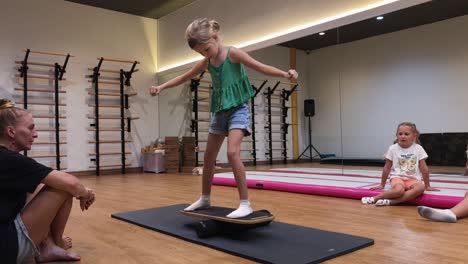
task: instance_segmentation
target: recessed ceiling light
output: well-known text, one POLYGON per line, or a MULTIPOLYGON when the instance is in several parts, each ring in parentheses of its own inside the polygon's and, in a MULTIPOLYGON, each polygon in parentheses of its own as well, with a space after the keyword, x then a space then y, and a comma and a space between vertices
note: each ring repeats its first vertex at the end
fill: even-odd
POLYGON ((319 35, 321 36, 325 35, 325 32, 320 32, 319 35))
POLYGON ((383 16, 379 16, 375 18, 378 20, 383 20, 385 18, 383 16))

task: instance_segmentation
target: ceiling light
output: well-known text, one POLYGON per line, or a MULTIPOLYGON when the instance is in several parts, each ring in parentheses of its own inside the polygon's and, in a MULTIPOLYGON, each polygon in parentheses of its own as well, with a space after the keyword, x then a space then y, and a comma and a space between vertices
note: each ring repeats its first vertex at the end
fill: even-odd
POLYGON ((383 20, 385 18, 383 16, 379 16, 375 19, 379 20, 383 20))
POLYGON ((325 32, 320 32, 319 35, 321 36, 325 35, 325 32))

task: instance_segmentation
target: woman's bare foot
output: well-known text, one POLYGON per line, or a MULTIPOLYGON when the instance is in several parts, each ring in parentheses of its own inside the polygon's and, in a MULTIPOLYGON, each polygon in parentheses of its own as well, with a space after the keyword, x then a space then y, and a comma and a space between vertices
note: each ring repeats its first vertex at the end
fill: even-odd
POLYGON ((35 259, 39 263, 56 261, 65 260, 72 261, 76 261, 80 260, 80 256, 75 253, 71 253, 53 243, 51 239, 46 239, 45 241, 41 243, 39 247, 40 255, 35 259))
POLYGON ((70 248, 72 248, 72 239, 69 237, 64 237, 60 240, 62 241, 58 241, 57 246, 58 246, 66 250, 70 248))

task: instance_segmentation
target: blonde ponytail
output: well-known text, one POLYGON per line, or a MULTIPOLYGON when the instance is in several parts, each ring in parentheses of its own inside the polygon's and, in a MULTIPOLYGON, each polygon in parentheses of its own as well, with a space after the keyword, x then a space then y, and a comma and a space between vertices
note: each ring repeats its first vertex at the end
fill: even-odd
POLYGON ((4 136, 5 130, 7 126, 12 126, 16 125, 18 118, 22 116, 25 113, 27 113, 27 111, 21 108, 17 108, 14 103, 9 100, 5 99, 0 99, 0 137, 4 136))
POLYGON ((215 20, 210 20, 206 18, 200 18, 195 20, 187 27, 185 36, 189 45, 193 49, 196 45, 204 44, 208 43, 211 38, 220 31, 220 24, 215 20))

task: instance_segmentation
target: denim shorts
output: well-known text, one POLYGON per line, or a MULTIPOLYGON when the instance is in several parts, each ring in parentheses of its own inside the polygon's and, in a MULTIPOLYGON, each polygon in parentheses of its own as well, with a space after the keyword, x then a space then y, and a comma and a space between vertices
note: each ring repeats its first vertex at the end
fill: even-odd
POLYGON ((31 260, 32 256, 36 257, 40 255, 40 254, 36 246, 30 237, 28 231, 23 222, 21 218, 21 213, 18 213, 14 221, 17 233, 18 245, 17 263, 26 263, 31 260))
POLYGON ((228 135, 229 130, 234 129, 243 129, 245 137, 251 135, 250 113, 250 109, 249 104, 245 103, 238 106, 221 112, 211 113, 211 121, 209 131, 209 133, 220 135, 228 135))

